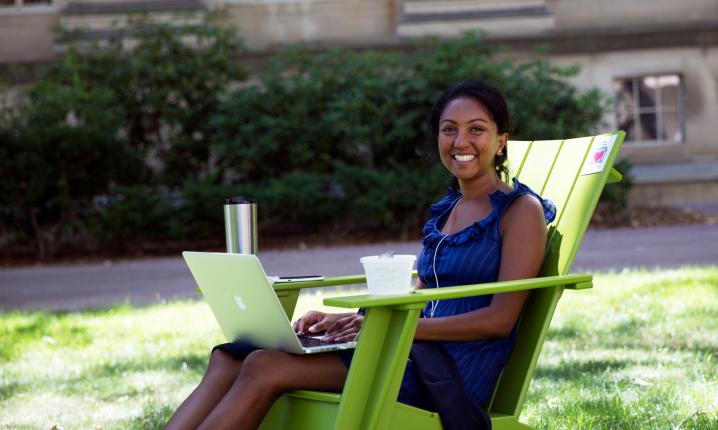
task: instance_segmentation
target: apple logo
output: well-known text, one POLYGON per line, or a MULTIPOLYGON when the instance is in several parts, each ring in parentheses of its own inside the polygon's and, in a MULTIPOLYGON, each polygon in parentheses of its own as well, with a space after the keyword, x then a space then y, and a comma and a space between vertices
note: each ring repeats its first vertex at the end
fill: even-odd
POLYGON ((240 310, 245 310, 248 308, 247 307, 240 295, 235 295, 234 300, 237 306, 240 310))

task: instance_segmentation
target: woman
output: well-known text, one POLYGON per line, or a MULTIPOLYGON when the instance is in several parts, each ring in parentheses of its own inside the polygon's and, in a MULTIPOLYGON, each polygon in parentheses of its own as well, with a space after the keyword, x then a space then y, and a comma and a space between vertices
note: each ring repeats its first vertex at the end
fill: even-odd
MULTIPOLYGON (((506 172, 506 147, 510 122, 508 109, 504 97, 496 88, 479 81, 464 81, 448 89, 437 101, 429 117, 442 163, 455 177, 455 185, 445 197, 431 207, 431 218, 424 227, 423 249, 417 260, 418 279, 416 288, 431 288, 536 277, 542 262, 546 241, 546 224, 554 218, 555 206, 515 180, 513 188, 501 181, 500 174, 506 172)), ((295 389, 342 391, 352 353, 336 352, 301 356, 273 350, 247 350, 236 344, 224 344, 213 349, 208 369, 201 383, 179 408, 167 425, 167 429, 187 429, 256 428, 272 404, 282 393, 295 389)), ((478 406, 486 401, 513 347, 514 327, 529 292, 515 292, 487 296, 429 302, 418 324, 414 340, 437 341, 446 350, 458 368, 467 396, 478 406)), ((363 319, 361 314, 329 314, 310 311, 293 325, 298 333, 324 334, 326 342, 350 340, 356 337, 363 319)), ((432 408, 431 401, 419 382, 416 369, 408 363, 398 400, 423 408, 432 408)))

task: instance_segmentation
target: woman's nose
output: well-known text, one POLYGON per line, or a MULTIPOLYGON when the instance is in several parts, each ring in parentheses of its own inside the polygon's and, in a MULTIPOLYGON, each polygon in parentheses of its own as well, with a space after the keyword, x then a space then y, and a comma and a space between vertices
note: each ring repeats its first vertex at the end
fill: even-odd
POLYGON ((459 147, 467 145, 470 139, 470 136, 466 133, 462 132, 458 132, 453 142, 455 147, 459 147))

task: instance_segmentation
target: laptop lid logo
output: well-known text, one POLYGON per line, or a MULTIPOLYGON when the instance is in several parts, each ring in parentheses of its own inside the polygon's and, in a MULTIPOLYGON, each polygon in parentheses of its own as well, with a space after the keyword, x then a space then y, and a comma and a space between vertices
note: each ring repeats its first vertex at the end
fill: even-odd
POLYGON ((234 300, 237 306, 240 310, 245 310, 248 308, 247 307, 243 300, 241 296, 237 294, 236 296, 235 294, 234 300))

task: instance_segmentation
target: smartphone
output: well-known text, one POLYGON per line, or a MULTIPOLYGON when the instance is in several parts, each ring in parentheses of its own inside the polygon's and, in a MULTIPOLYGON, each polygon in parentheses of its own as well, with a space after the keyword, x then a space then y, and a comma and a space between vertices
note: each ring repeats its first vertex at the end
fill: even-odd
POLYGON ((295 282, 300 282, 317 281, 324 280, 326 277, 319 275, 301 275, 299 276, 294 276, 280 277, 276 282, 282 283, 295 282))

